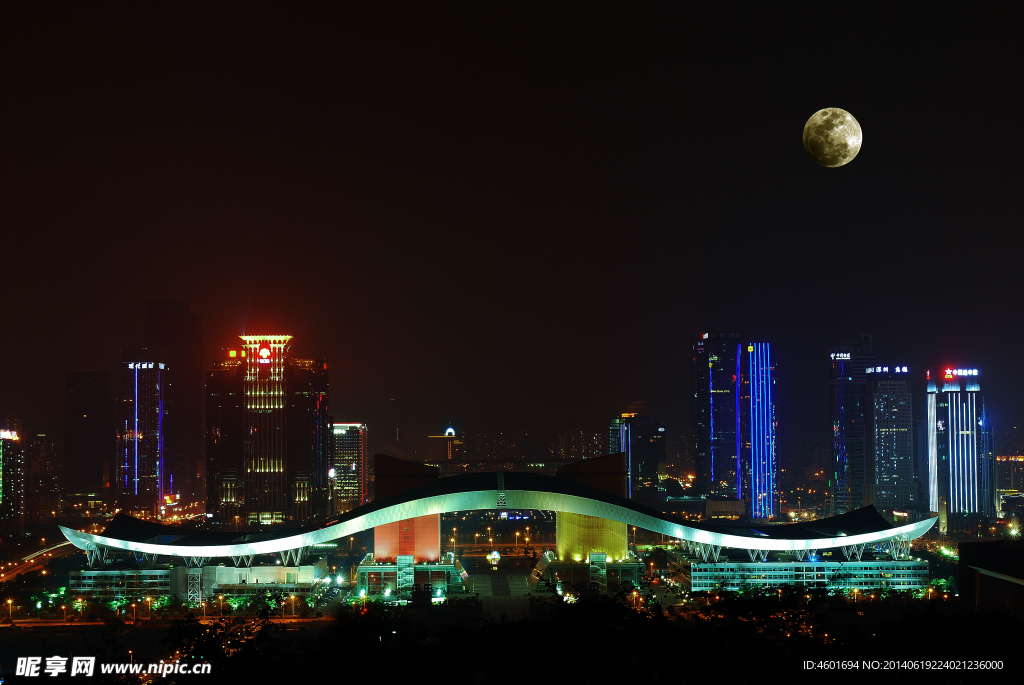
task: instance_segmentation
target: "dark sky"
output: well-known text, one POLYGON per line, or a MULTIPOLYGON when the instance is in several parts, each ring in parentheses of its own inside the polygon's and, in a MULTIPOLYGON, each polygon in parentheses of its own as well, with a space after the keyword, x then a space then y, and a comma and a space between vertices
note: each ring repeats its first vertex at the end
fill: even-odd
POLYGON ((0 10, 0 411, 25 414, 36 430, 60 431, 64 372, 78 368, 113 368, 122 346, 140 343, 146 298, 187 298, 203 317, 208 359, 242 332, 290 332, 298 355, 327 358, 331 366, 331 412, 340 419, 379 422, 386 398, 400 396, 423 433, 453 422, 465 429, 593 427, 638 398, 671 428, 688 426, 691 339, 705 330, 733 330, 777 346, 779 419, 790 453, 800 432, 825 431, 827 344, 874 330, 878 358, 922 372, 929 365, 976 366, 997 425, 1024 416, 1020 310, 1022 198, 1022 16, 969 6, 916 5, 876 14, 853 5, 831 16, 821 8, 754 14, 741 7, 705 14, 577 5, 438 8, 388 6, 363 15, 347 7, 174 4, 5 5, 0 10), (864 149, 848 167, 827 170, 809 161, 801 146, 801 128, 813 111, 834 105, 851 111, 864 128, 864 149))

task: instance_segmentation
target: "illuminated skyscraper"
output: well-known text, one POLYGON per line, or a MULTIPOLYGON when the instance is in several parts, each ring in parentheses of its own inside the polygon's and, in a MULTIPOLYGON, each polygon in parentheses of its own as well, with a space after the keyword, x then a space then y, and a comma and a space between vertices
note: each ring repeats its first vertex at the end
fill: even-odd
POLYGON ((865 447, 866 462, 869 472, 866 478, 866 497, 880 509, 886 511, 905 511, 918 505, 920 496, 914 458, 914 422, 912 416, 912 395, 908 366, 867 366, 866 402, 868 413, 865 447))
POLYGON ((358 423, 336 423, 332 421, 330 437, 330 467, 328 473, 331 489, 331 500, 334 513, 344 512, 369 501, 368 484, 366 480, 368 452, 368 430, 366 424, 358 423))
POLYGON ((742 339, 741 333, 706 333, 693 344, 693 385, 692 428, 694 436, 694 455, 696 467, 695 495, 717 495, 735 498, 739 496, 740 486, 739 480, 742 433, 741 425, 742 339))
POLYGON ((866 403, 867 379, 866 368, 875 365, 871 334, 862 334, 860 341, 838 342, 829 349, 830 370, 829 375, 829 413, 831 433, 831 459, 827 484, 834 513, 842 513, 864 506, 866 477, 865 450, 867 408, 866 403))
POLYGON ((246 523, 261 524, 314 520, 329 514, 327 385, 328 375, 326 361, 289 358, 291 335, 268 336, 241 336, 241 349, 228 351, 228 358, 219 364, 208 377, 207 446, 209 457, 207 486, 211 493, 208 503, 211 512, 225 517, 239 515, 246 523), (232 398, 235 393, 243 399, 240 410, 232 398))
POLYGON ((941 531, 945 522, 947 531, 973 532, 978 521, 996 515, 995 459, 991 441, 991 430, 987 423, 980 388, 978 369, 949 367, 939 371, 929 370, 927 375, 929 475, 928 494, 930 510, 939 514, 941 531))
POLYGON ((753 519, 770 519, 778 516, 778 467, 776 457, 775 385, 776 376, 769 343, 749 343, 746 347, 747 364, 743 386, 744 390, 744 403, 741 427, 743 438, 742 481, 740 498, 746 500, 749 514, 753 519))
POLYGON ((116 482, 118 505, 125 513, 145 518, 160 515, 160 506, 169 490, 165 472, 165 438, 164 429, 167 365, 153 357, 151 351, 145 348, 126 349, 121 366, 121 378, 117 412, 116 482))
POLYGON ((25 533, 25 462, 20 429, 20 424, 5 421, 0 424, 0 537, 23 537, 25 533))

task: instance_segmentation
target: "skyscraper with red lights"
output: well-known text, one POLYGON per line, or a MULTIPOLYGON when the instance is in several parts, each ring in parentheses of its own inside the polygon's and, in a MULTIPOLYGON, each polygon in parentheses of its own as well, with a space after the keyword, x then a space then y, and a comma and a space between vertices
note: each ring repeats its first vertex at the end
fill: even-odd
POLYGON ((228 351, 227 358, 207 375, 207 398, 208 504, 210 512, 223 518, 238 516, 247 524, 264 524, 312 520, 329 515, 328 448, 329 426, 327 404, 328 371, 325 360, 296 359, 289 356, 292 335, 244 335, 239 349, 228 351), (241 397, 240 404, 230 398, 241 397))

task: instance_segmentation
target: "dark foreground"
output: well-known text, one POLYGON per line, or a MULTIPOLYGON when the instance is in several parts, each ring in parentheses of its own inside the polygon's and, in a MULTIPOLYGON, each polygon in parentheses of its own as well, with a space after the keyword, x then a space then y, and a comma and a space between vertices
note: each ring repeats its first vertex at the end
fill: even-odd
MULTIPOLYGON (((209 679, 258 682, 318 672, 349 676, 409 674, 425 682, 454 677, 465 683, 505 682, 516 675, 640 677, 646 682, 662 682, 686 677, 743 676, 773 668, 797 677, 872 677, 863 664, 925 670, 908 662, 940 662, 1003 661, 1002 677, 1022 667, 1019 621, 1003 616, 962 615, 956 601, 889 600, 854 604, 841 597, 790 597, 707 598, 665 610, 634 611, 626 598, 594 597, 569 604, 553 599, 530 600, 530 619, 516 622, 485 622, 474 598, 455 600, 444 606, 395 607, 372 603, 343 606, 333 618, 287 624, 265 619, 203 623, 195 617, 134 626, 104 625, 0 630, 0 666, 11 683, 17 656, 89 655, 101 662, 177 660, 211 662, 212 675, 171 675, 155 678, 163 682, 199 682, 209 679), (804 662, 836 661, 816 664, 811 674, 804 662)), ((967 669, 929 673, 933 681, 972 682, 982 674, 967 669)), ((86 682, 141 682, 137 676, 97 674, 86 682)), ((905 672, 888 675, 921 676, 905 672)))

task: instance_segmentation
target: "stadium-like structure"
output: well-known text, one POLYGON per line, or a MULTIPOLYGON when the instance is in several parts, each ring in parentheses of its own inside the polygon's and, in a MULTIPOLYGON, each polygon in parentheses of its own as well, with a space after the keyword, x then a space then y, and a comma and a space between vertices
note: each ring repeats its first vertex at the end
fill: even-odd
POLYGON ((545 510, 597 517, 677 538, 706 561, 717 560, 722 548, 746 549, 752 561, 766 558, 769 552, 790 553, 802 560, 820 550, 841 548, 846 557, 859 559, 866 545, 875 545, 895 559, 906 558, 910 541, 928 532, 936 518, 894 527, 872 506, 825 519, 788 524, 739 524, 691 523, 623 498, 561 478, 536 474, 509 472, 458 475, 376 501, 329 520, 297 528, 272 528, 259 532, 223 532, 164 525, 118 514, 100 535, 60 527, 70 543, 87 552, 91 564, 112 552, 150 558, 165 555, 182 558, 188 565, 202 565, 211 558, 231 558, 236 565, 250 565, 254 555, 280 553, 286 563, 298 563, 310 547, 344 538, 371 528, 426 515, 483 510, 545 510))

